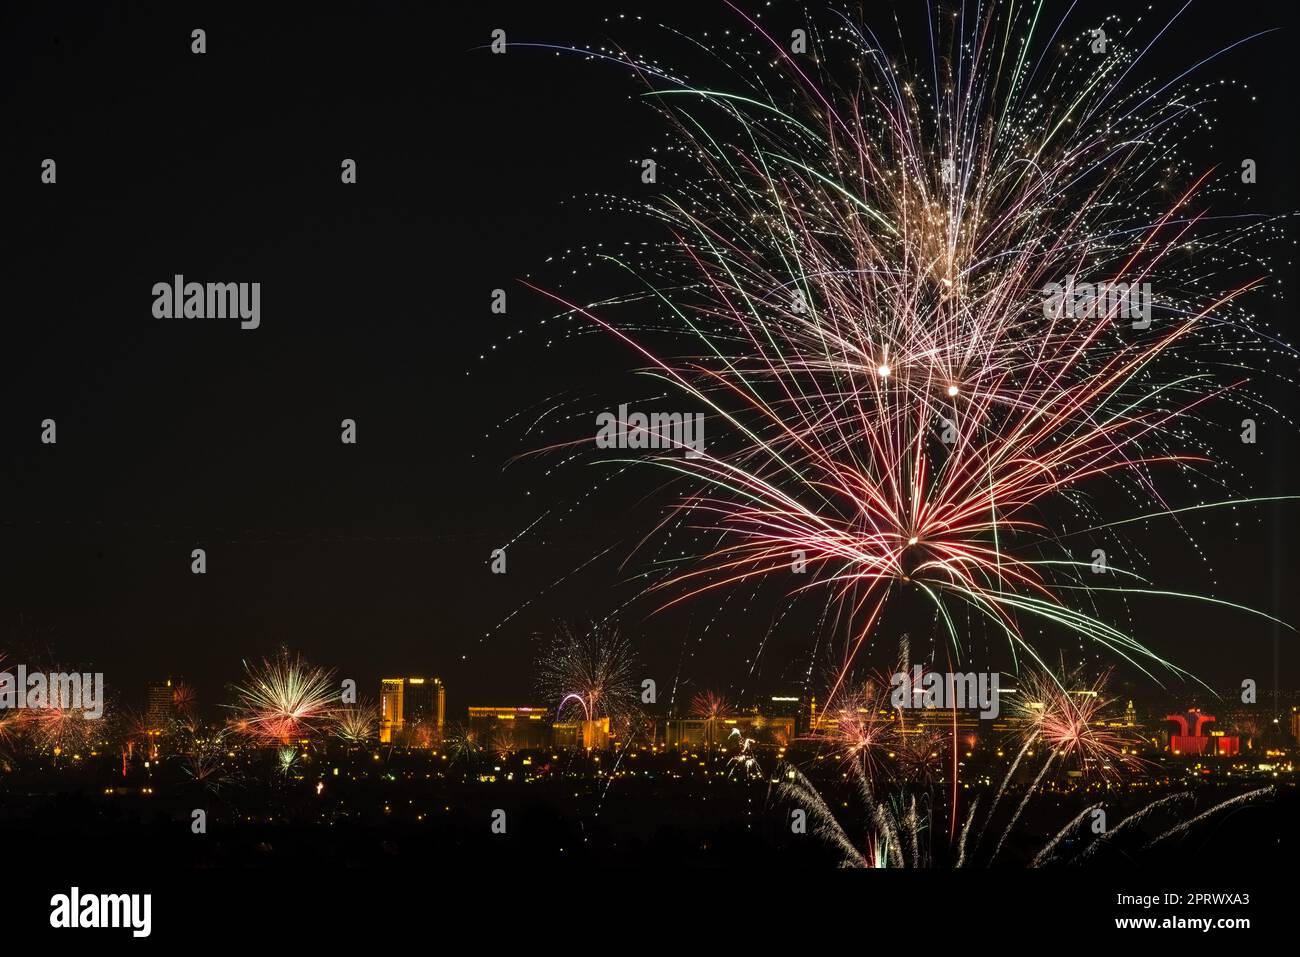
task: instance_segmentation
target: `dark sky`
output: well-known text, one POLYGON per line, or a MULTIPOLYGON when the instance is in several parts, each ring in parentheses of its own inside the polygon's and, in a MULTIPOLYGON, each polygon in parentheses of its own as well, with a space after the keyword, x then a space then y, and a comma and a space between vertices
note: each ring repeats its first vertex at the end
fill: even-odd
MULTIPOLYGON (((548 508, 564 513, 591 483, 589 474, 552 481, 537 462, 505 463, 530 446, 512 418, 564 392, 606 395, 636 362, 623 350, 594 338, 563 346, 537 324, 553 310, 515 281, 528 275, 544 286, 571 279, 546 258, 577 242, 626 238, 648 228, 604 213, 584 194, 638 190, 634 161, 662 139, 662 127, 623 70, 527 50, 497 58, 478 48, 499 25, 515 40, 580 44, 610 37, 644 49, 659 35, 631 21, 606 23, 607 3, 556 14, 527 3, 364 5, 249 8, 121 3, 99 9, 7 4, 0 16, 5 321, 0 356, 0 641, 13 660, 47 655, 69 667, 102 670, 125 703, 139 705, 149 678, 183 673, 213 705, 244 659, 286 645, 374 690, 381 673, 440 673, 448 683, 453 716, 470 703, 516 703, 529 697, 535 634, 556 619, 601 616, 622 602, 618 563, 647 524, 631 511, 654 484, 618 483, 510 554, 508 575, 489 575, 487 556, 548 508), (242 332, 234 321, 155 321, 151 286, 178 273, 199 281, 261 281, 262 328, 242 332), (488 295, 497 286, 510 290, 508 317, 490 315, 488 295), (551 582, 608 547, 610 553, 553 590, 551 582), (58 446, 39 444, 40 420, 58 420, 58 446), (207 548, 207 576, 189 574, 191 548, 207 548), (358 185, 339 184, 342 158, 358 160, 358 185), (339 443, 342 418, 358 420, 359 444, 339 443), (39 184, 40 161, 57 159, 58 185, 39 184), (190 54, 192 28, 207 29, 208 54, 190 54)), ((1294 34, 1283 5, 1198 3, 1162 41, 1149 66, 1172 76, 1237 36, 1284 27, 1216 61, 1206 76, 1247 79, 1258 99, 1231 95, 1198 163, 1260 163, 1251 210, 1296 209, 1294 34)), ((645 620, 646 605, 624 621, 651 677, 743 693, 777 690, 808 668, 811 622, 788 621, 753 679, 747 662, 777 606, 739 610, 711 607, 645 620)), ((1273 632, 1248 617, 1165 603, 1138 623, 1162 652, 1215 683, 1272 682, 1273 632)), ((1297 621, 1295 508, 1275 507, 1238 529, 1208 525, 1201 534, 1218 572, 1217 593, 1297 621)), ((1271 422, 1241 464, 1253 495, 1298 492, 1296 427, 1271 422)), ((1208 590, 1207 573, 1179 542, 1154 533, 1142 543, 1177 588, 1208 590)), ((641 5, 687 30, 741 24, 721 4, 641 5)), ((775 4, 765 16, 785 33, 805 20, 800 5, 775 4)), ((1260 299, 1275 330, 1294 336, 1294 308, 1260 299)), ((1294 636, 1283 638, 1283 681, 1294 685, 1300 668, 1294 636)), ((1281 406, 1298 411, 1295 391, 1278 390, 1281 406)))

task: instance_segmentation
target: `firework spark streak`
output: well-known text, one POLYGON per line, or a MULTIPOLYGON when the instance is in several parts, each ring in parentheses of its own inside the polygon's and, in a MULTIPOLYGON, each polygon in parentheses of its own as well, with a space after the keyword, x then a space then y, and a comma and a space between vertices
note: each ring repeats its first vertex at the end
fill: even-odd
MULTIPOLYGON (((1143 38, 1113 22, 1111 48, 1099 53, 1063 21, 1046 35, 1043 5, 1006 2, 931 30, 931 63, 889 56, 874 33, 846 18, 814 36, 819 55, 799 59, 734 6, 764 50, 715 49, 744 83, 733 91, 698 86, 645 59, 603 49, 571 51, 631 68, 677 135, 673 187, 656 202, 626 204, 662 223, 672 238, 642 254, 584 253, 636 277, 642 292, 584 305, 525 282, 623 344, 688 407, 707 410, 710 448, 697 458, 671 452, 641 458, 671 472, 674 501, 659 529, 692 530, 706 544, 656 581, 665 607, 717 589, 788 579, 796 558, 806 573, 794 592, 820 591, 843 611, 844 665, 830 698, 894 601, 907 594, 927 608, 959 660, 975 622, 1041 665, 1030 623, 1076 635, 1152 674, 1186 674, 1097 609, 1108 596, 1227 601, 1155 588, 1133 571, 1111 566, 1105 579, 1092 574, 1080 536, 1135 521, 1183 523, 1171 496, 1232 483, 1208 427, 1211 402, 1265 408, 1241 355, 1294 352, 1259 331, 1240 300, 1265 282, 1268 266, 1247 250, 1279 230, 1279 216, 1212 216, 1211 200, 1235 173, 1192 167, 1182 150, 1210 98, 1184 74, 1170 81, 1139 78, 1143 38), (1127 299, 1049 300, 1047 290, 1086 282, 1154 289, 1153 303, 1130 318, 1127 299), (646 329, 683 335, 690 346, 674 357, 650 347, 646 329), (1136 505, 1137 515, 1110 520, 1111 499, 1136 505), (642 308, 635 320, 615 318, 628 302, 642 308), (833 64, 856 72, 837 79, 833 64)), ((1252 501, 1227 497, 1191 507, 1230 507, 1252 501)))

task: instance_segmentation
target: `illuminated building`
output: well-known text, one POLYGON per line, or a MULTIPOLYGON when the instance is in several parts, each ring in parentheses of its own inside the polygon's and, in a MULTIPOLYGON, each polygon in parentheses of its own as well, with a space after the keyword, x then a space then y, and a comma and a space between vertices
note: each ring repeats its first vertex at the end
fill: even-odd
POLYGON ((154 760, 159 756, 161 745, 171 728, 177 713, 174 694, 174 682, 171 677, 161 681, 150 682, 147 686, 147 698, 145 720, 147 738, 146 757, 154 760))
POLYGON ((380 697, 380 743, 393 743, 416 747, 431 747, 442 741, 445 722, 445 686, 439 678, 409 677, 382 679, 380 697))
POLYGON ((471 706, 468 710, 468 729, 483 746, 491 747, 498 744, 514 750, 533 750, 544 749, 552 746, 551 710, 533 707, 510 707, 471 706))
POLYGON ((150 682, 147 688, 146 722, 150 730, 163 730, 168 727, 175 715, 175 710, 172 678, 168 678, 164 681, 150 682))
POLYGON ((792 715, 780 717, 751 713, 723 718, 688 718, 669 721, 666 728, 666 744, 670 747, 707 747, 711 746, 728 747, 734 745, 737 737, 784 746, 795 737, 796 717, 792 715))
POLYGON ((1215 716, 1207 714, 1194 708, 1184 713, 1167 715, 1164 720, 1175 723, 1178 727, 1178 733, 1169 735, 1169 749, 1174 755, 1233 756, 1240 753, 1240 738, 1234 735, 1228 735, 1214 730, 1205 735, 1205 726, 1216 720, 1215 716))
POLYGON ((589 750, 605 750, 610 746, 611 738, 609 717, 598 719, 555 723, 552 728, 554 746, 558 748, 581 748, 589 750))
POLYGON ((772 695, 763 709, 763 713, 773 718, 789 718, 794 720, 793 733, 797 734, 806 733, 810 728, 803 725, 803 697, 797 694, 772 695))

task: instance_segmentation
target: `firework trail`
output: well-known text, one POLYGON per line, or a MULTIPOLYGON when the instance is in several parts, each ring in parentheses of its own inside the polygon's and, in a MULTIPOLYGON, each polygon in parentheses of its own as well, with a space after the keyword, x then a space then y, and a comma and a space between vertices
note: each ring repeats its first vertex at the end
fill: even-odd
MULTIPOLYGON (((1149 819, 1173 809, 1189 805, 1194 801, 1194 796, 1189 792, 1179 792, 1157 800, 1105 832, 1079 854, 1076 860, 1085 861, 1131 828, 1139 827, 1149 819)), ((1038 856, 1044 860, 1035 859, 1031 866, 1040 866, 1050 860, 1051 855, 1045 853, 1038 856)))
MULTIPOLYGON (((900 795, 891 801, 875 800, 865 777, 853 769, 854 796, 862 809, 862 819, 868 831, 863 850, 850 837, 846 826, 808 777, 788 764, 777 769, 784 779, 778 788, 778 796, 804 810, 816 825, 813 832, 839 854, 841 867, 928 867, 934 865, 922 842, 934 809, 919 804, 915 796, 900 795)), ((1033 868, 1082 862, 1115 843, 1117 838, 1193 801, 1192 793, 1180 792, 1157 799, 1099 835, 1081 827, 1102 806, 1094 803, 1080 812, 1043 845, 1028 865, 1033 868), (1071 857, 1062 858, 1060 850, 1065 840, 1072 837, 1093 839, 1071 857)), ((1217 804, 1193 818, 1172 825, 1135 850, 1145 854, 1185 835, 1199 824, 1274 796, 1276 792, 1272 786, 1254 790, 1217 804)), ((956 847, 955 868, 971 866, 967 843, 979 804, 977 798, 972 804, 956 847)), ((982 865, 990 866, 997 852, 982 865)))
MULTIPOLYGON (((1179 792, 1154 801, 1098 836, 1079 853, 1064 862, 1071 863, 1086 861, 1101 850, 1113 844, 1119 836, 1173 810, 1191 805, 1195 799, 1191 792, 1179 792)), ((1148 852, 1168 842, 1184 837, 1199 824, 1224 814, 1274 797, 1277 791, 1272 785, 1236 796, 1214 805, 1195 817, 1180 822, 1162 831, 1139 848, 1139 852, 1148 852)), ((1057 849, 1063 839, 1094 811, 1094 807, 1086 810, 1073 820, 1035 856, 1029 866, 1040 867, 1058 862, 1057 849)))
POLYGON ((1023 812, 1057 756, 1057 752, 1054 751, 1050 753, 1030 785, 1026 790, 1021 800, 1003 832, 990 858, 990 863, 997 857, 1023 812))
MULTIPOLYGON (((702 547, 653 562, 663 608, 713 590, 773 582, 785 593, 796 555, 805 573, 795 593, 818 593, 839 608, 844 633, 843 676, 901 598, 924 606, 960 661, 976 624, 1006 641, 1012 654, 1041 662, 1029 624, 1074 634, 1150 673, 1186 674, 1105 616, 1101 604, 1171 596, 1237 606, 1215 597, 1164 590, 1114 563, 1100 579, 1083 558, 1098 541, 1124 554, 1118 526, 1167 520, 1184 532, 1183 512, 1262 501, 1232 496, 1233 467, 1215 452, 1214 402, 1257 410, 1268 406, 1244 357, 1295 354, 1257 327, 1242 300, 1264 285, 1270 269, 1252 250, 1280 233, 1280 216, 1214 216, 1212 202, 1235 173, 1194 167, 1184 147, 1207 120, 1208 94, 1185 73, 1169 81, 1134 72, 1147 38, 1108 20, 1109 49, 1096 53, 1088 31, 1049 21, 1040 4, 984 4, 978 16, 946 19, 925 39, 930 61, 890 55, 877 35, 846 17, 811 34, 812 56, 798 59, 735 6, 756 45, 709 47, 735 70, 733 90, 698 85, 643 58, 602 49, 571 51, 631 68, 674 133, 674 186, 657 201, 622 204, 661 223, 670 239, 622 254, 586 248, 581 256, 629 274, 639 290, 585 305, 527 283, 627 347, 684 407, 706 411, 710 439, 704 454, 687 457, 680 448, 611 463, 648 462, 670 473, 668 514, 646 544, 692 531, 702 547), (1116 283, 1152 290, 1145 305, 1097 286, 1116 283), (666 332, 684 337, 676 355, 651 346, 666 332)), ((551 445, 569 456, 590 437, 551 445)))
MULTIPOLYGON (((1105 673, 1090 683, 1082 680, 1078 671, 1058 675, 1046 670, 1035 670, 1022 677, 1012 713, 1023 721, 1021 748, 996 793, 983 826, 988 824, 1022 759, 1037 742, 1049 752, 1004 830, 990 859, 996 858, 1011 831, 1056 760, 1075 763, 1084 775, 1096 774, 1105 778, 1117 778, 1121 769, 1135 770, 1140 763, 1136 757, 1127 753, 1130 742, 1124 735, 1111 731, 1097 720, 1099 713, 1113 702, 1103 694, 1110 673, 1105 673)), ((985 830, 982 826, 976 842, 976 849, 985 830)))
POLYGON ((1198 824, 1227 811, 1243 807, 1261 800, 1274 797, 1276 793, 1275 787, 1270 785, 1243 794, 1215 805, 1204 812, 1165 831, 1150 841, 1142 850, 1148 850, 1185 836, 1198 824))
POLYGON ((959 839, 955 866, 959 868, 964 865, 969 834, 978 810, 980 798, 977 796, 971 803, 965 824, 963 825, 959 839))
POLYGON ((842 853, 842 866, 853 867, 867 867, 867 860, 850 839, 837 818, 817 789, 802 772, 790 765, 780 769, 786 779, 779 785, 778 792, 781 797, 807 811, 816 823, 814 833, 826 840, 842 853))
POLYGON ((872 783, 858 763, 848 765, 848 778, 854 803, 863 813, 867 831, 862 849, 849 836, 847 830, 815 785, 793 765, 783 764, 776 769, 781 781, 777 788, 778 797, 795 804, 809 814, 816 826, 813 833, 825 840, 841 854, 840 867, 893 867, 916 868, 928 866, 930 859, 924 845, 923 832, 927 831, 932 810, 928 804, 921 811, 915 794, 900 793, 890 800, 877 799, 872 783))
MULTIPOLYGON (((930 867, 930 854, 923 835, 931 829, 934 813, 928 790, 939 770, 935 759, 945 745, 946 736, 925 728, 886 727, 892 761, 861 761, 852 714, 862 707, 851 702, 868 701, 870 712, 886 712, 887 694, 869 691, 845 698, 848 712, 828 710, 827 716, 838 716, 834 726, 825 736, 846 759, 847 776, 869 831, 865 848, 853 844, 844 827, 837 822, 838 832, 822 819, 831 811, 809 780, 786 765, 780 770, 790 776, 780 793, 801 800, 820 825, 819 832, 838 848, 846 840, 858 856, 844 855, 844 866, 868 866, 865 861, 884 860, 887 866, 930 867), (879 796, 892 789, 891 797, 879 796)), ((1141 763, 1127 752, 1129 741, 1101 725, 1097 714, 1112 702, 1104 694, 1108 673, 1093 681, 1084 681, 1078 672, 1035 672, 1024 674, 1019 683, 1012 717, 1020 719, 1020 748, 984 813, 978 798, 971 802, 959 832, 951 831, 954 867, 969 866, 979 853, 979 847, 1001 801, 1026 758, 1045 751, 1041 763, 1000 833, 997 844, 982 866, 993 864, 1028 806, 1054 768, 1074 767, 1087 776, 1113 780, 1121 771, 1136 771, 1141 763)), ((1062 839, 1086 817, 1086 811, 1064 827, 1036 858, 1040 864, 1050 859, 1062 839)))

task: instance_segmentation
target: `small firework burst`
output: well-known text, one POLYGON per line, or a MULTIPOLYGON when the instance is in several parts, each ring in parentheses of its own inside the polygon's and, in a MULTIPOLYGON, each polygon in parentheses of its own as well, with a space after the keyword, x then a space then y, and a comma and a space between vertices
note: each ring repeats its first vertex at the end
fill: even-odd
POLYGON ((133 709, 125 709, 122 714, 120 723, 125 754, 130 758, 138 753, 148 759, 152 759, 158 757, 158 729, 151 728, 146 714, 133 709))
POLYGON ((1111 730, 1098 720, 1100 713, 1113 702, 1103 694, 1109 674, 1104 674, 1091 683, 1084 682, 1076 671, 1061 677, 1046 671, 1035 671, 1024 679, 1013 711, 1026 722, 1022 734, 1028 744, 1038 739, 1055 755, 1076 766, 1083 773, 1114 777, 1121 767, 1134 764, 1136 759, 1126 753, 1130 742, 1123 734, 1111 730))
POLYGON ((459 763, 472 764, 481 749, 477 733, 463 725, 455 725, 446 736, 445 744, 452 763, 459 763))
POLYGON ((927 786, 941 778, 944 772, 944 756, 949 746, 946 736, 938 730, 925 727, 914 727, 906 729, 900 729, 896 736, 894 754, 900 779, 903 783, 927 786))
POLYGON ((695 694, 690 704, 689 714, 694 718, 705 721, 705 743, 708 748, 720 743, 723 722, 735 714, 731 702, 724 696, 709 690, 695 694))
POLYGON ((229 732, 225 729, 204 729, 194 726, 183 730, 178 743, 183 771, 194 783, 213 793, 217 793, 235 778, 228 765, 230 743, 227 739, 229 732))
POLYGON ((629 642, 613 628, 596 625, 579 632, 561 626, 539 664, 538 684, 540 693, 557 708, 557 717, 594 722, 607 717, 613 725, 626 726, 639 714, 633 676, 634 657, 629 642))
POLYGON ((515 750, 515 746, 512 731, 506 727, 496 727, 491 734, 488 743, 488 748, 499 759, 504 759, 515 750))
POLYGON ((889 706, 887 686, 874 682, 867 682, 862 686, 843 695, 837 707, 829 710, 826 716, 833 720, 823 722, 827 732, 820 737, 828 742, 839 757, 846 763, 852 763, 860 768, 868 782, 874 781, 885 757, 900 746, 899 722, 896 711, 889 706))
POLYGON ((181 717, 188 717, 194 714, 197 704, 197 698, 193 687, 184 682, 178 681, 172 685, 172 703, 175 713, 181 717))
POLYGON ((276 753, 276 768, 281 775, 287 777, 299 767, 301 755, 296 747, 280 747, 276 753))
POLYGON ((356 703, 340 708, 336 716, 334 731, 337 738, 350 745, 362 745, 374 739, 378 726, 378 710, 373 702, 364 699, 356 703))
POLYGON ((338 711, 340 694, 332 671, 309 665, 300 657, 283 650, 273 659, 265 659, 258 665, 244 664, 246 675, 244 683, 233 687, 238 699, 233 708, 237 717, 233 727, 255 741, 268 744, 317 736, 331 725, 338 711))
POLYGON ((56 757, 64 755, 82 755, 93 749, 102 736, 104 726, 100 720, 87 718, 81 709, 71 708, 47 708, 29 708, 24 716, 23 724, 38 750, 56 757))
POLYGON ((23 723, 20 713, 12 710, 7 709, 0 711, 0 750, 8 751, 16 744, 22 729, 23 723))
POLYGON ((733 716, 733 709, 729 700, 724 696, 712 691, 703 691, 692 698, 690 709, 691 717, 712 721, 722 720, 733 716))
POLYGON ((758 762, 758 758, 755 740, 744 736, 738 729, 733 729, 728 736, 728 743, 737 745, 738 750, 727 760, 728 778, 737 777, 747 780, 756 780, 762 777, 762 769, 758 762))

